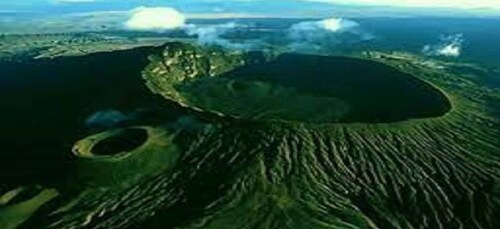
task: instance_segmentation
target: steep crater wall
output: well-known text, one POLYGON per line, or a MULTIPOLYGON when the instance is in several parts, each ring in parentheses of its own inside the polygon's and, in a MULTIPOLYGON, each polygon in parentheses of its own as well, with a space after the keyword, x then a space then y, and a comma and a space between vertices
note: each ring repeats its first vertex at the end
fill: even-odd
POLYGON ((211 48, 202 48, 186 44, 174 43, 167 45, 162 55, 155 57, 147 68, 144 76, 152 90, 177 103, 194 109, 241 118, 268 121, 273 120, 310 123, 383 123, 442 116, 451 109, 451 104, 445 95, 431 85, 413 76, 383 64, 368 60, 345 57, 335 57, 292 54, 273 55, 260 52, 249 53, 237 52, 227 52, 211 48))

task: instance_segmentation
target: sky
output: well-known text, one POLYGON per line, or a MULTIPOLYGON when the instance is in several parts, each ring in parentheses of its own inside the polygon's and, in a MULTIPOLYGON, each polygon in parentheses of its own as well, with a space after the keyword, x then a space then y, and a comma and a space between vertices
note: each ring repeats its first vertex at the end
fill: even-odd
POLYGON ((461 14, 480 15, 484 14, 500 16, 500 0, 223 0, 99 0, 1 0, 0 5, 0 13, 27 12, 60 13, 74 13, 98 11, 119 11, 128 10, 142 6, 155 7, 172 7, 185 13, 202 14, 240 14, 262 16, 262 15, 287 17, 325 15, 329 13, 354 14, 363 15, 379 14, 383 15, 400 14, 452 15, 461 14))

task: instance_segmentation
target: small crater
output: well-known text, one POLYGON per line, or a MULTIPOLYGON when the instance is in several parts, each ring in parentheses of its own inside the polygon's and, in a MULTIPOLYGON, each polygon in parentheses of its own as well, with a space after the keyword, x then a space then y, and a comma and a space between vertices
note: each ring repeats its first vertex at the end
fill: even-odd
POLYGON ((146 142, 148 138, 148 134, 146 130, 137 128, 127 129, 121 130, 112 135, 107 138, 101 140, 94 145, 91 150, 92 154, 100 156, 109 156, 114 155, 125 152, 130 152, 138 148, 146 142))

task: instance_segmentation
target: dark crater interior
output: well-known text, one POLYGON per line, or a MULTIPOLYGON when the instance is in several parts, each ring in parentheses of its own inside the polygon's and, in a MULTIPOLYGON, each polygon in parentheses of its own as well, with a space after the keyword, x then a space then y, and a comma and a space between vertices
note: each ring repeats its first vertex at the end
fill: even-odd
POLYGON ((118 132, 118 133, 100 141, 92 147, 92 153, 95 155, 102 155, 106 156, 118 154, 120 153, 133 151, 142 145, 147 141, 148 137, 147 131, 143 129, 133 128, 135 129, 125 129, 118 132))
POLYGON ((104 155, 106 156, 113 155, 125 152, 129 152, 135 150, 146 142, 148 138, 148 134, 146 130, 142 129, 137 129, 128 129, 120 130, 118 133, 100 141, 92 147, 92 154, 97 155, 104 155))
POLYGON ((218 112, 235 116, 261 120, 281 120, 314 123, 382 123, 442 116, 451 109, 451 104, 444 94, 429 84, 417 78, 386 65, 373 61, 344 57, 332 57, 292 54, 285 54, 272 61, 265 63, 240 67, 217 77, 203 77, 190 81, 176 88, 191 105, 218 112))

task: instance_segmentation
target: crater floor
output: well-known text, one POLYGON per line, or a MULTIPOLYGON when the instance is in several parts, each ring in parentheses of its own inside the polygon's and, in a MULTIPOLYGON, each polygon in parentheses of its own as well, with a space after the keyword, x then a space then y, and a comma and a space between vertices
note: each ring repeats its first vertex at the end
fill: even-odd
POLYGON ((198 77, 187 79, 173 87, 180 100, 189 106, 237 117, 261 120, 275 120, 310 123, 382 123, 442 116, 451 109, 451 104, 444 94, 431 85, 413 76, 381 63, 369 60, 345 57, 336 57, 290 54, 284 54, 274 59, 260 63, 252 63, 237 67, 221 74, 211 77, 198 77))
POLYGON ((92 149, 92 153, 96 155, 112 155, 124 152, 129 152, 136 149, 146 142, 148 135, 146 130, 142 129, 126 129, 121 131, 115 135, 101 141, 94 145, 92 149))

